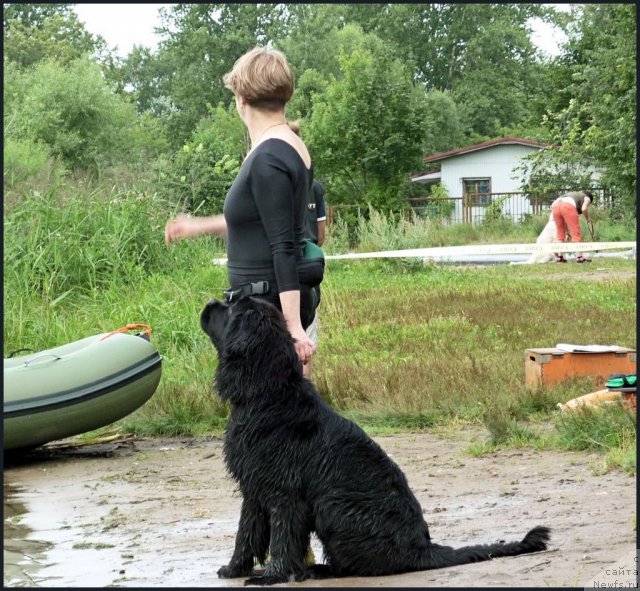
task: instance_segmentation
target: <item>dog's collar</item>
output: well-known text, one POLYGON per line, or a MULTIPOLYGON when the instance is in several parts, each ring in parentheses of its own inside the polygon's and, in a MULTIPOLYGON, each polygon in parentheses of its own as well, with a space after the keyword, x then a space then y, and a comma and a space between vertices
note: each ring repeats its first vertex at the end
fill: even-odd
POLYGON ((242 297, 254 295, 264 295, 270 292, 270 285, 268 281, 259 281, 257 282, 249 283, 235 289, 229 289, 224 292, 225 299, 229 303, 242 297))

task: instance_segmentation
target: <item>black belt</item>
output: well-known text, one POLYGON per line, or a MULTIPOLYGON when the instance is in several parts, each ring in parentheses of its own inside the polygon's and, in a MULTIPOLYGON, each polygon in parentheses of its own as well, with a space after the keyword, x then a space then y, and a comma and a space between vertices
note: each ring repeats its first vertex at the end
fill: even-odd
POLYGON ((268 281, 259 281, 257 282, 249 283, 235 289, 229 289, 224 291, 224 295, 228 303, 232 301, 232 300, 247 296, 258 295, 264 295, 270 292, 270 285, 268 281))

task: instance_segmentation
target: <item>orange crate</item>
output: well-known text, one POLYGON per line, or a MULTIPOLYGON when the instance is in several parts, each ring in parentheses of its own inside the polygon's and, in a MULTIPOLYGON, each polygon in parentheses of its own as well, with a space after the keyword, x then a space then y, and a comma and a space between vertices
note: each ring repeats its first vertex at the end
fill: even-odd
POLYGON ((620 347, 614 351, 600 352, 568 352, 555 348, 546 348, 526 349, 525 354, 525 384, 527 388, 536 389, 542 386, 550 386, 575 377, 594 377, 597 381, 596 386, 604 388, 609 375, 615 373, 636 374, 636 350, 620 347))

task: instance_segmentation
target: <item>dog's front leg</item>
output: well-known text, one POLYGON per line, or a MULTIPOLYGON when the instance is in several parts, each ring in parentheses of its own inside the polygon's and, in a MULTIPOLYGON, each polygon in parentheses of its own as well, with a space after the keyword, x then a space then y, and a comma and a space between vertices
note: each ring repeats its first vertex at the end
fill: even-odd
POLYGON ((248 576, 252 571, 256 557, 261 564, 266 558, 270 534, 268 514, 258 505, 249 501, 245 498, 242 503, 241 514, 236 536, 234 553, 229 564, 220 568, 217 575, 221 578, 232 578, 248 576))
POLYGON ((268 565, 263 575, 250 578, 245 581, 245 585, 271 585, 296 580, 300 581, 308 578, 305 562, 306 553, 309 546, 311 527, 311 517, 305 504, 294 499, 287 498, 272 508, 270 516, 271 526, 270 549, 271 557, 268 565))

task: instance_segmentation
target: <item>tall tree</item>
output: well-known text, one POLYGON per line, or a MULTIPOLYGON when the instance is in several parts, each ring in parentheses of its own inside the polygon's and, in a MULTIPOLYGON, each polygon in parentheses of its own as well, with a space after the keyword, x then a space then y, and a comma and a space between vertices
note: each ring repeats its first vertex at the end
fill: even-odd
POLYGON ((72 4, 28 4, 8 4, 3 7, 4 41, 3 45, 5 58, 23 67, 28 67, 50 57, 61 63, 68 63, 85 55, 97 55, 106 50, 106 44, 101 37, 90 34, 72 9, 72 4))
POLYGON ((326 79, 329 75, 340 76, 340 67, 338 60, 339 47, 343 47, 345 41, 340 42, 335 36, 348 24, 345 19, 346 5, 340 4, 292 4, 287 7, 286 15, 280 37, 276 39, 277 46, 286 54, 289 61, 300 75, 308 70, 312 69, 319 73, 326 79))
POLYGON ((7 3, 3 5, 3 28, 6 33, 13 25, 18 24, 29 27, 42 28, 46 20, 54 16, 70 16, 73 12, 72 8, 73 4, 69 3, 7 3))
POLYGON ((316 98, 308 130, 309 144, 319 176, 326 180, 338 203, 370 203, 376 207, 396 208, 402 196, 400 189, 409 172, 419 166, 422 152, 423 129, 421 124, 424 113, 424 92, 413 84, 410 74, 399 61, 391 57, 389 47, 379 41, 375 50, 364 45, 354 48, 350 54, 342 53, 339 58, 342 75, 340 79, 332 78, 324 94, 316 98))
POLYGON ((555 79, 558 85, 553 94, 557 93, 545 117, 545 123, 553 139, 554 147, 539 154, 531 163, 534 175, 546 179, 547 185, 565 186, 568 178, 578 182, 593 182, 585 179, 584 168, 595 167, 601 172, 600 183, 611 190, 623 209, 635 209, 636 201, 636 11, 634 4, 587 4, 574 11, 576 26, 571 29, 568 43, 555 71, 555 79), (572 169, 577 176, 568 176, 572 169))
POLYGON ((528 107, 529 97, 535 87, 534 49, 526 29, 517 27, 503 19, 497 19, 480 28, 474 37, 468 40, 459 68, 454 80, 448 80, 452 88, 452 96, 460 106, 470 139, 479 141, 499 136, 505 127, 513 127, 526 118, 528 107))
POLYGON ((164 58, 171 66, 169 77, 170 98, 177 111, 171 118, 171 134, 178 146, 188 137, 201 117, 206 116, 209 105, 216 105, 221 101, 227 102, 230 96, 222 84, 222 76, 231 69, 236 59, 257 44, 265 44, 279 35, 284 5, 260 4, 240 4, 188 3, 173 5, 170 9, 160 9, 162 26, 157 31, 166 37, 160 44, 160 50, 166 54, 164 58))
POLYGON ((579 64, 575 76, 575 98, 585 109, 583 116, 588 122, 584 128, 581 139, 586 155, 604 165, 602 181, 608 185, 629 205, 636 201, 636 6, 631 4, 594 4, 585 6, 581 37, 578 43, 583 49, 585 60, 579 64))
POLYGON ((171 87, 170 83, 174 68, 170 53, 166 51, 152 52, 149 48, 134 45, 133 49, 123 61, 116 73, 118 85, 122 90, 131 94, 134 100, 139 113, 148 112, 157 117, 169 117, 177 110, 171 99, 171 87))
MULTIPOLYGON (((296 85, 296 94, 288 109, 288 114, 296 113, 296 117, 308 118, 312 113, 315 97, 321 95, 331 79, 341 79, 344 74, 339 56, 350 55, 356 48, 367 49, 376 55, 381 49, 381 39, 373 33, 365 34, 360 26, 355 24, 344 24, 342 18, 337 18, 339 12, 330 13, 336 18, 320 19, 328 7, 333 8, 333 5, 320 5, 314 11, 313 23, 317 17, 324 28, 328 19, 333 22, 332 28, 328 29, 325 36, 312 35, 317 41, 307 43, 306 34, 300 37, 301 29, 282 40, 277 40, 276 45, 284 51, 294 70, 298 75, 296 85)), ((394 46, 388 45, 384 48, 390 55, 394 53, 394 46)))
POLYGON ((469 54, 473 54, 483 47, 470 47, 470 42, 478 36, 498 27, 513 32, 513 42, 508 59, 518 61, 526 60, 530 52, 531 43, 528 37, 530 30, 530 18, 535 17, 551 20, 555 19, 555 10, 542 5, 522 4, 486 3, 482 4, 434 3, 409 4, 403 3, 389 3, 384 5, 352 4, 347 15, 350 20, 361 25, 365 32, 372 31, 380 37, 393 43, 397 47, 398 56, 414 70, 416 77, 424 82, 428 87, 443 90, 453 90, 456 82, 468 68, 469 54), (516 31, 524 31, 527 35, 514 35, 516 31))
POLYGON ((555 11, 545 5, 488 3, 482 4, 455 3, 445 4, 382 4, 351 4, 347 17, 361 24, 365 31, 372 31, 395 47, 397 56, 411 68, 417 80, 422 81, 426 88, 449 92, 458 105, 467 129, 467 142, 501 135, 507 129, 523 127, 523 123, 531 124, 528 105, 532 97, 539 96, 544 92, 540 64, 536 63, 538 51, 531 41, 531 18, 536 17, 553 22, 557 20, 555 11))

